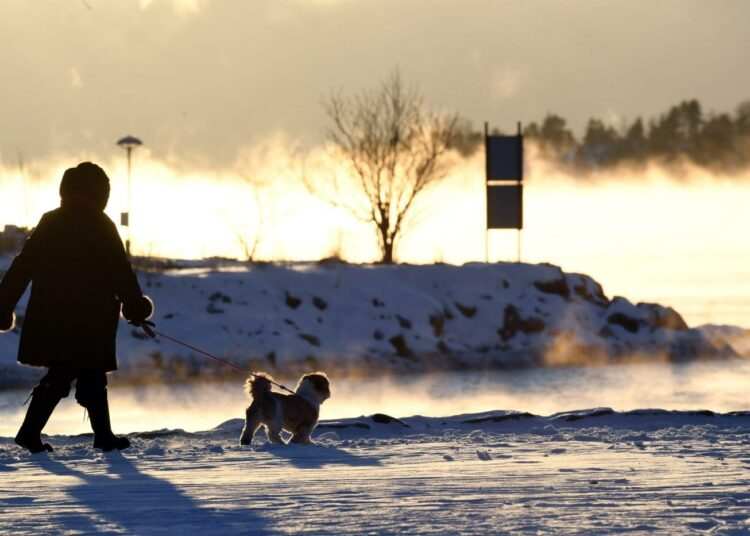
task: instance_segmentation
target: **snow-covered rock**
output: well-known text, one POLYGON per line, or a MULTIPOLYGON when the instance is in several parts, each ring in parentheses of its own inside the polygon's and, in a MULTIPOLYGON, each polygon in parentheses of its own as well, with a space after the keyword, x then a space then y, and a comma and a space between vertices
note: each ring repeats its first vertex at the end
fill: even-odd
POLYGON ((12 225, 5 225, 4 227, 0 232, 0 257, 9 255, 20 250, 28 236, 30 232, 28 229, 12 225))
POLYGON ((739 354, 744 357, 750 356, 750 330, 735 326, 706 324, 697 328, 710 340, 717 346, 728 345, 739 354))
MULTIPOLYGON (((655 304, 633 303, 622 297, 607 298, 599 284, 587 275, 565 273, 554 265, 513 263, 450 265, 352 265, 341 263, 250 264, 233 262, 170 262, 169 269, 144 269, 138 274, 144 290, 155 300, 157 329, 247 369, 260 369, 290 374, 318 368, 348 372, 405 372, 610 362, 634 358, 675 360, 737 356, 727 340, 709 336, 705 331, 689 328, 675 310, 655 304)), ((118 338, 119 363, 124 375, 186 378, 201 374, 233 373, 196 353, 164 339, 149 340, 142 331, 122 323, 118 338)), ((13 365, 18 332, 0 336, 0 382, 7 383, 27 372, 13 365)), ((26 297, 15 311, 22 319, 26 297)))

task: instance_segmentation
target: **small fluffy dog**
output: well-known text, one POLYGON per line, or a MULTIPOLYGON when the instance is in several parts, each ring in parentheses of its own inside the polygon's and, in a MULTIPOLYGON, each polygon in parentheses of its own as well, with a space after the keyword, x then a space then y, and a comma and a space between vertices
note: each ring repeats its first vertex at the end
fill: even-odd
POLYGON ((322 371, 303 375, 300 379, 293 394, 283 394, 271 391, 272 376, 262 373, 255 373, 246 380, 246 391, 252 398, 252 403, 246 410, 246 420, 240 439, 240 445, 251 445, 254 434, 261 425, 265 426, 269 442, 286 444, 281 435, 282 429, 292 433, 290 443, 311 444, 311 435, 318 422, 320 405, 331 396, 329 381, 322 371))

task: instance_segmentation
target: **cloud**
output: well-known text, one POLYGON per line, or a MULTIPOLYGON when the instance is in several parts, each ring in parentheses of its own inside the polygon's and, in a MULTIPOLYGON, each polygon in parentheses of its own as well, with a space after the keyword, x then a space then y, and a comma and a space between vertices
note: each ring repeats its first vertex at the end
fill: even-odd
POLYGON ((303 0, 303 3, 307 3, 314 6, 322 7, 326 7, 333 6, 338 4, 342 4, 349 0, 303 0))
POLYGON ((625 118, 617 111, 612 108, 608 108, 605 112, 603 116, 602 121, 607 125, 614 128, 619 128, 625 124, 625 118))
POLYGON ((495 69, 491 74, 490 83, 491 98, 496 101, 505 100, 515 96, 526 86, 529 78, 528 72, 522 69, 513 67, 504 67, 499 69, 495 69))
POLYGON ((210 0, 140 0, 140 8, 145 11, 153 5, 166 3, 171 5, 175 13, 179 15, 191 15, 199 13, 205 8, 209 1, 210 0))
POLYGON ((83 85, 83 81, 78 70, 75 66, 71 66, 69 72, 69 82, 71 87, 75 89, 80 89, 83 85))

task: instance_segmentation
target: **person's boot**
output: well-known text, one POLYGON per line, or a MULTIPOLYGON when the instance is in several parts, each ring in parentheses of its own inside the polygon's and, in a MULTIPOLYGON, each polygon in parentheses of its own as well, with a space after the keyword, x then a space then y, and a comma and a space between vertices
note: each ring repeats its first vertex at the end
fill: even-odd
POLYGON ((86 407, 94 435, 94 447, 106 452, 114 450, 122 450, 127 448, 131 445, 129 441, 126 437, 117 437, 112 433, 106 390, 103 397, 99 397, 86 407))
POLYGON ((24 421, 15 439, 16 444, 28 450, 32 453, 45 452, 53 452, 52 446, 47 443, 43 443, 40 436, 41 432, 59 401, 61 397, 55 395, 47 389, 40 387, 36 387, 33 391, 24 421))

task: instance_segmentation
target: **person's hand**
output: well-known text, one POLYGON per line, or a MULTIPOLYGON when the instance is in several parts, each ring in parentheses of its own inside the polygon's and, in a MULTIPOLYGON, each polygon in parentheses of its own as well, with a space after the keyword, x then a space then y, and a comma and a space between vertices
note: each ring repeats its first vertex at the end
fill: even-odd
POLYGON ((15 315, 12 310, 7 312, 0 312, 0 333, 12 330, 15 326, 15 315))
POLYGON ((141 325, 145 321, 152 317, 154 309, 152 300, 147 296, 142 296, 133 302, 123 303, 122 310, 123 317, 130 323, 137 326, 141 325))

